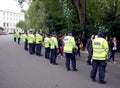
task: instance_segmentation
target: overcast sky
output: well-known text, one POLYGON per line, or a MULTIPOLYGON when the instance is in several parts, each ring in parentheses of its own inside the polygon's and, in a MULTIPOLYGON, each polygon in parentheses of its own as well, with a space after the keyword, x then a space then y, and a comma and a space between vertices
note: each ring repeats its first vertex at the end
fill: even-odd
MULTIPOLYGON (((0 9, 8 10, 6 9, 10 10, 20 12, 20 9, 22 8, 19 7, 17 2, 15 1, 17 0, 0 0, 0 9)), ((27 8, 26 6, 25 9, 27 8)))

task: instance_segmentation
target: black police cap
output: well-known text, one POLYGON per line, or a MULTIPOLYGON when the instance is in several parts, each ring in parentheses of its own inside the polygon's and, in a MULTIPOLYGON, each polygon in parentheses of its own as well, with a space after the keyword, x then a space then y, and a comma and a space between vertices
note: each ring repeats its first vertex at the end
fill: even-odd
POLYGON ((52 32, 52 34, 56 34, 56 32, 52 32))
POLYGON ((105 33, 103 29, 99 29, 98 34, 98 36, 101 35, 99 36, 104 35, 104 33, 105 33))

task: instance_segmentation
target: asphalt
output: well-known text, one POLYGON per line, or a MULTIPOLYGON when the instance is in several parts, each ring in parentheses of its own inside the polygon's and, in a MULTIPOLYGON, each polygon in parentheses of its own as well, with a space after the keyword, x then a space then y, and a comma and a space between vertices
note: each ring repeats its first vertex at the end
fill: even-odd
MULTIPOLYGON (((91 66, 86 65, 87 53, 86 51, 81 51, 81 58, 77 57, 77 67, 78 71, 76 72, 70 71, 66 71, 65 64, 65 59, 61 59, 58 55, 57 62, 60 64, 58 65, 53 65, 49 63, 49 60, 45 59, 44 56, 44 49, 43 47, 42 52, 43 56, 29 55, 29 53, 22 48, 24 47, 23 40, 19 46, 18 44, 13 42, 13 36, 11 35, 0 35, 0 88, 119 88, 120 84, 120 61, 119 57, 120 57, 119 53, 116 53, 116 64, 112 63, 113 62, 108 63, 107 68, 106 76, 105 80, 107 81, 107 84, 103 85, 97 83, 99 82, 92 82, 90 78, 90 76, 91 66)), ((97 75, 97 79, 98 81, 98 77, 97 75)))

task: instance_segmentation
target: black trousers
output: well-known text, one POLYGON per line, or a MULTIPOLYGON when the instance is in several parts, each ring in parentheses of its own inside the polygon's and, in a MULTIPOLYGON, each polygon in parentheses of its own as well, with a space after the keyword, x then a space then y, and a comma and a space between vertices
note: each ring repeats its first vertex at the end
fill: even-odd
POLYGON ((91 65, 91 61, 93 53, 91 52, 93 51, 88 51, 88 55, 87 59, 88 58, 87 62, 90 66, 91 65))
POLYGON ((105 75, 105 70, 107 63, 107 61, 105 60, 93 60, 91 74, 91 78, 94 79, 96 78, 96 74, 98 69, 99 69, 99 81, 104 81, 105 75))
POLYGON ((76 53, 76 57, 78 54, 80 58, 80 48, 78 48, 76 53))
POLYGON ((70 60, 72 63, 72 68, 75 69, 76 69, 76 63, 75 54, 73 53, 65 53, 66 59, 66 68, 69 69, 70 69, 70 60))
POLYGON ((33 43, 33 53, 35 53, 36 49, 36 45, 37 44, 33 43))
POLYGON ((40 44, 36 44, 36 55, 41 55, 41 49, 42 45, 40 44))
POLYGON ((49 50, 51 51, 50 63, 54 63, 55 64, 56 63, 57 53, 57 49, 53 49, 49 50))
POLYGON ((111 52, 110 50, 110 56, 108 60, 111 60, 111 57, 114 62, 114 58, 116 50, 112 50, 111 52))
POLYGON ((16 42, 16 37, 14 37, 14 42, 16 42))
POLYGON ((25 40, 24 45, 24 49, 27 50, 28 50, 28 40, 25 40))
POLYGON ((20 44, 20 38, 18 38, 18 44, 20 44))
POLYGON ((31 54, 35 53, 33 51, 33 43, 32 43, 30 44, 29 45, 29 53, 31 54))
POLYGON ((45 49, 45 58, 49 59, 50 52, 50 48, 48 47, 46 48, 45 49))

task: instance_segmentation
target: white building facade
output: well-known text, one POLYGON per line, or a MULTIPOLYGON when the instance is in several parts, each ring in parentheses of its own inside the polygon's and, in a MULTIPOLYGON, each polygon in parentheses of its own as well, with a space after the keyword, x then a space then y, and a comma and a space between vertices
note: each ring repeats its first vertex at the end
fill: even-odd
POLYGON ((23 20, 25 20, 25 16, 24 13, 16 12, 4 10, 0 10, 0 26, 4 28, 7 33, 13 33, 14 31, 19 32, 23 31, 22 30, 16 27, 16 24, 21 20, 25 21, 23 20))

